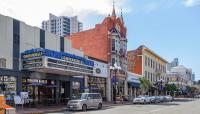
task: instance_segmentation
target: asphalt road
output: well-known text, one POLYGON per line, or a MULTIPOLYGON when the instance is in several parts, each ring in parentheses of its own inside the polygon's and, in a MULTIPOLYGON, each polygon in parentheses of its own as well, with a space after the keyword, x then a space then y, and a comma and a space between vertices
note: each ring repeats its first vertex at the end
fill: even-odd
POLYGON ((50 113, 53 114, 200 114, 200 99, 180 99, 174 102, 157 104, 145 105, 131 105, 113 106, 109 106, 105 107, 101 110, 88 110, 87 112, 77 111, 70 111, 55 113, 50 113))

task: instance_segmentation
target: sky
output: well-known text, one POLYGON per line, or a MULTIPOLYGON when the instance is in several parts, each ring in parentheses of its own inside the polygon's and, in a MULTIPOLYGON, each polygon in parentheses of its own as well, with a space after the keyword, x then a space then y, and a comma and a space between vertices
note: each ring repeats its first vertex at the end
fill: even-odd
MULTIPOLYGON (((124 20, 128 31, 127 35, 128 41, 128 50, 132 50, 136 49, 139 45, 145 45, 165 59, 170 62, 174 58, 178 57, 180 64, 193 69, 196 75, 196 80, 200 80, 200 60, 199 62, 200 54, 199 52, 200 48, 200 0, 115 0, 115 6, 118 16, 120 16, 120 12, 122 8, 124 20)), ((0 14, 8 16, 21 20, 30 25, 40 27, 42 20, 47 20, 50 12, 58 16, 62 15, 69 16, 73 16, 77 15, 80 21, 82 21, 84 29, 93 28, 97 23, 101 23, 105 16, 111 14, 112 8, 112 4, 113 0, 0 0, 0 14)))

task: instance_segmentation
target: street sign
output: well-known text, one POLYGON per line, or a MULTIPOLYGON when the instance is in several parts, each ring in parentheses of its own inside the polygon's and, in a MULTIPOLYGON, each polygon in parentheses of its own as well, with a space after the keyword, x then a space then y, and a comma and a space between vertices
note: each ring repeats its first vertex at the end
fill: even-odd
POLYGON ((117 77, 115 76, 113 76, 111 80, 113 84, 120 82, 119 81, 117 77))

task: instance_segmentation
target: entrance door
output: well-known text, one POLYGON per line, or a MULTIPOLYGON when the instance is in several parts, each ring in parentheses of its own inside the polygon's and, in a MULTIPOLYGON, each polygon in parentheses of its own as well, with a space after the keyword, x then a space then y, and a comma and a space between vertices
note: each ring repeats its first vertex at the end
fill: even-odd
POLYGON ((71 87, 69 86, 71 86, 69 81, 62 81, 61 84, 61 98, 67 99, 65 98, 70 98, 70 94, 71 90, 70 91, 71 87))

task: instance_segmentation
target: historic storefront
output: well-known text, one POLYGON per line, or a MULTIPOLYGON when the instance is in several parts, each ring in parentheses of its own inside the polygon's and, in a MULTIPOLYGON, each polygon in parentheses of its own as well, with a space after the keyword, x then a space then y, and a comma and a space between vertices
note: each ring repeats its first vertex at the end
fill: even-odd
POLYGON ((58 52, 51 50, 40 48, 36 49, 28 50, 21 54, 22 62, 22 70, 29 73, 26 74, 28 75, 23 76, 22 81, 22 91, 25 91, 29 93, 30 97, 30 98, 39 103, 41 103, 45 101, 46 100, 50 100, 53 102, 62 102, 63 100, 70 99, 72 96, 77 94, 81 92, 80 88, 84 86, 84 81, 83 77, 74 77, 72 76, 85 75, 92 75, 93 73, 93 68, 94 64, 91 60, 71 54, 68 53, 58 52))
POLYGON ((129 99, 131 100, 139 95, 140 95, 140 83, 139 79, 140 75, 129 72, 128 73, 128 91, 129 99))
POLYGON ((93 75, 89 75, 88 78, 88 88, 90 92, 97 93, 101 93, 101 95, 104 101, 105 99, 106 101, 106 96, 107 92, 106 94, 107 85, 106 87, 108 75, 108 65, 105 63, 97 61, 94 61, 94 64, 93 75))

